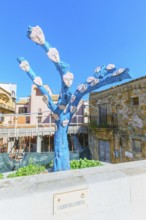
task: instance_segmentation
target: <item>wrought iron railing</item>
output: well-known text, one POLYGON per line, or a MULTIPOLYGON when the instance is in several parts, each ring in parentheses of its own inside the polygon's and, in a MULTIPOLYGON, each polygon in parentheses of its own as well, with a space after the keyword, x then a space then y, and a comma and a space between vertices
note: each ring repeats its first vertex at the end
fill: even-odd
POLYGON ((103 121, 101 118, 100 118, 96 116, 90 116, 89 124, 95 128, 118 128, 118 118, 117 114, 108 114, 106 118, 105 117, 103 121))

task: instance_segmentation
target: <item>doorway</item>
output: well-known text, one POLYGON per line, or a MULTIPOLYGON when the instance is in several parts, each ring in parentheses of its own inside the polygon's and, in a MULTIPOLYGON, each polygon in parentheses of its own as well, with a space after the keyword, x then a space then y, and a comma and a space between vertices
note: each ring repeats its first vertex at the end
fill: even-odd
POLYGON ((105 162, 111 162, 110 153, 110 142, 106 140, 98 140, 98 146, 99 160, 105 162))

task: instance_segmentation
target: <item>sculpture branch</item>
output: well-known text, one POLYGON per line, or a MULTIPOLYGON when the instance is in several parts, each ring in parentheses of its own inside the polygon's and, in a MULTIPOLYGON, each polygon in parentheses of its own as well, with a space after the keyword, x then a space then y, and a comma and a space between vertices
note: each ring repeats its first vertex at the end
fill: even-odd
POLYGON ((21 69, 25 71, 33 82, 39 89, 43 95, 43 100, 47 105, 50 110, 51 110, 54 114, 57 107, 53 102, 51 97, 49 93, 49 91, 47 91, 47 90, 44 86, 41 78, 35 74, 35 73, 31 68, 27 60, 26 60, 22 57, 20 57, 17 59, 20 65, 19 65, 21 69))
POLYGON ((66 63, 60 60, 60 56, 58 51, 57 49, 52 47, 45 39, 45 38, 44 34, 42 30, 39 26, 33 27, 29 26, 28 28, 28 32, 27 34, 30 39, 36 43, 42 46, 42 47, 47 54, 51 61, 53 62, 60 74, 61 80, 61 92, 58 105, 59 107, 60 105, 61 109, 65 109, 66 106, 69 102, 72 94, 70 90, 70 88, 73 82, 74 77, 72 73, 69 70, 69 65, 66 63))
POLYGON ((93 75, 93 76, 88 77, 86 81, 78 86, 76 90, 72 96, 71 101, 68 107, 69 109, 71 105, 72 106, 77 106, 82 97, 87 94, 102 87, 106 85, 109 85, 116 82, 122 81, 122 80, 131 78, 129 74, 129 69, 127 68, 121 68, 117 70, 114 64, 109 64, 109 65, 96 68, 95 72, 93 75))

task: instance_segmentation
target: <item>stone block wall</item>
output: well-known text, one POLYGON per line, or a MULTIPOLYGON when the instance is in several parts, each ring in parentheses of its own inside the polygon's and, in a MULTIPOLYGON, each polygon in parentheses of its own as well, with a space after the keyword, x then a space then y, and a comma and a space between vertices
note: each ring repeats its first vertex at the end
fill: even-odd
MULTIPOLYGON (((93 142, 96 140, 96 153, 93 157, 100 158, 99 153, 98 141, 101 140, 105 141, 108 140, 110 144, 110 148, 111 162, 115 163, 120 162, 135 160, 139 159, 146 158, 146 96, 146 77, 143 77, 118 86, 116 86, 104 91, 91 93, 89 101, 91 106, 96 106, 97 110, 90 108, 90 115, 94 116, 94 118, 97 122, 97 127, 96 132, 90 132, 91 138, 89 139, 95 139, 93 142), (103 119, 105 120, 103 124, 99 122, 103 119), (102 115, 102 105, 103 107, 104 115, 102 115)), ((89 144, 92 152, 92 140, 89 144)))

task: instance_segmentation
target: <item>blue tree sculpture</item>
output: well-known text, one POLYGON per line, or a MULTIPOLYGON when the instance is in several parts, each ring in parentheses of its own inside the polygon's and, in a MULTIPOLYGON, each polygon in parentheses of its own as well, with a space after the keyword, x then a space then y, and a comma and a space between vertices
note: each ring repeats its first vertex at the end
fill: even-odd
POLYGON ((55 65, 60 74, 61 80, 61 92, 59 96, 58 103, 56 104, 53 103, 50 93, 46 90, 40 77, 36 75, 29 65, 28 61, 21 57, 17 59, 20 64, 20 67, 25 71, 34 83, 39 89, 43 95, 43 101, 47 104, 48 108, 52 111, 55 118, 56 127, 56 131, 54 137, 54 171, 66 170, 70 169, 69 156, 69 151, 68 144, 67 135, 69 124, 73 116, 77 109, 78 104, 82 97, 86 94, 103 86, 114 83, 120 81, 124 79, 131 78, 129 74, 129 68, 123 68, 116 70, 115 65, 111 64, 105 66, 97 67, 93 75, 88 77, 86 81, 78 86, 74 93, 71 92, 71 86, 73 82, 74 77, 72 73, 71 73, 69 69, 69 65, 64 62, 60 60, 60 57, 57 49, 52 47, 45 39, 43 32, 39 26, 33 27, 28 26, 28 37, 33 41, 41 46, 55 65))

